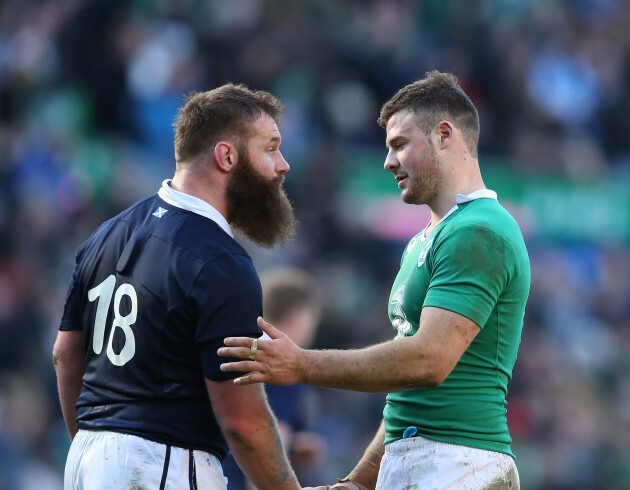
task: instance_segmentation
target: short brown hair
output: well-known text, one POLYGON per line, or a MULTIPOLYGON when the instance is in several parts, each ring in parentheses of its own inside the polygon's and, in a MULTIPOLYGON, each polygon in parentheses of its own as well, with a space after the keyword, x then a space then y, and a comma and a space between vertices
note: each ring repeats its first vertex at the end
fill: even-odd
POLYGON ((176 162, 182 162, 195 157, 215 144, 222 139, 233 139, 236 144, 242 144, 244 138, 248 137, 250 133, 249 125, 265 112, 279 125, 282 115, 283 107, 279 100, 270 93, 263 91, 252 91, 244 85, 229 83, 212 90, 198 93, 194 92, 188 95, 174 122, 175 132, 175 138, 174 142, 176 162))
POLYGON ((389 100, 382 107, 378 121, 379 125, 385 128, 392 115, 402 110, 411 110, 416 116, 420 128, 427 134, 442 120, 447 120, 451 122, 461 130, 470 153, 476 157, 479 135, 479 117, 476 107, 461 87, 456 77, 452 74, 435 71, 426 73, 424 78, 416 81, 402 88, 389 100))
POLYGON ((272 323, 281 321, 285 316, 296 308, 307 307, 313 311, 319 313, 323 303, 323 294, 319 285, 314 277, 309 273, 301 269, 290 267, 281 267, 268 270, 260 276, 263 289, 263 313, 266 320, 272 323))

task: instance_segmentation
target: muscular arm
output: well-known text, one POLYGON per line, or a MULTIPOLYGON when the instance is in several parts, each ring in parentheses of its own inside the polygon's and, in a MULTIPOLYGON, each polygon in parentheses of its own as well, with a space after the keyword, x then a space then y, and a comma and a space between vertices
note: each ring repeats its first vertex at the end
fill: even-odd
POLYGON ((275 419, 268 406, 262 386, 236 386, 230 381, 217 382, 206 379, 206 383, 215 416, 221 428, 233 455, 246 476, 261 490, 272 489, 291 490, 300 488, 297 479, 286 458, 275 419))
MULTIPOLYGON (((419 327, 415 335, 394 340, 357 350, 301 350, 279 331, 263 321, 258 324, 271 336, 273 340, 259 340, 256 361, 243 361, 221 365, 224 371, 245 371, 249 373, 235 381, 240 384, 263 382, 284 385, 303 383, 317 386, 368 392, 398 391, 420 387, 439 386, 451 372, 480 329, 475 323, 462 315, 435 307, 425 307, 422 312, 419 327)), ((229 346, 219 350, 219 355, 248 358, 251 339, 229 338, 224 342, 229 346)))
POLYGON ((85 344, 83 331, 79 330, 72 331, 59 331, 53 350, 53 360, 56 372, 58 389, 62 413, 70 438, 73 439, 78 430, 76 404, 82 388, 82 380, 85 370, 85 344))

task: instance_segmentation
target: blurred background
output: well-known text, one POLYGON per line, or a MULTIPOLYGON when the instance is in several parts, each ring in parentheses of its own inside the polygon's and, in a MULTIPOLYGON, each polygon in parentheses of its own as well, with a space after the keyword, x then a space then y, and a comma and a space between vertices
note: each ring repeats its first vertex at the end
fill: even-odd
MULTIPOLYGON (((262 251, 245 243, 260 271, 279 265, 302 267, 318 278, 328 296, 315 346, 352 348, 393 337, 386 313, 389 292, 405 243, 427 223, 427 209, 401 204, 395 182, 383 170, 384 132, 376 123, 380 105, 398 89, 432 69, 453 71, 476 103, 481 117, 480 162, 486 183, 520 222, 531 254, 533 282, 520 351, 509 393, 509 421, 523 489, 630 489, 630 22, 628 0, 329 1, 321 0, 4 0, 0 2, 0 490, 56 490, 62 487, 63 466, 69 442, 58 406, 51 351, 74 262, 74 252, 95 226, 145 195, 156 192, 161 181, 174 173, 171 123, 184 94, 232 81, 271 91, 284 102, 283 153, 293 167, 285 183, 300 222, 296 239, 282 250, 262 251)), ((304 484, 320 484, 345 475, 360 455, 380 421, 385 396, 310 389, 308 409, 309 426, 329 443, 324 462, 300 475, 304 484)))

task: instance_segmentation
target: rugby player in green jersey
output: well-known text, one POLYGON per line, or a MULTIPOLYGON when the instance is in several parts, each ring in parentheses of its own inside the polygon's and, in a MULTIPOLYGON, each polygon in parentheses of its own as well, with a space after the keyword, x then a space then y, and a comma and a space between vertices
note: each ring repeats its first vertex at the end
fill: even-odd
POLYGON ((497 194, 484 186, 478 162, 479 117, 476 109, 453 75, 434 71, 400 90, 382 107, 379 122, 386 130, 387 155, 384 169, 394 174, 404 203, 430 206, 432 220, 406 246, 391 292, 388 311, 395 339, 359 350, 302 350, 261 318, 258 325, 272 338, 258 341, 254 350, 251 337, 228 338, 219 355, 240 357, 247 360, 222 365, 222 370, 249 372, 234 381, 238 384, 269 383, 284 385, 304 383, 318 386, 369 392, 388 392, 383 423, 355 469, 331 488, 395 490, 414 488, 460 489, 465 488, 520 488, 506 417, 506 393, 517 355, 530 283, 530 265, 522 234, 514 218, 497 202, 497 194))

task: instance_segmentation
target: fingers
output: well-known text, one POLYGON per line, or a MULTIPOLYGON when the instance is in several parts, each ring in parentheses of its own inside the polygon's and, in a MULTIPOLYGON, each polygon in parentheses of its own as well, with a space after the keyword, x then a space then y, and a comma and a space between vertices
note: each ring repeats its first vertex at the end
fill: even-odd
POLYGON ((262 373, 256 370, 262 367, 261 363, 255 361, 251 361, 243 361, 224 363, 219 366, 222 372, 247 372, 249 373, 233 380, 235 385, 246 385, 258 383, 263 383, 267 381, 266 376, 262 373))
POLYGON ((252 344, 252 337, 226 337, 223 343, 227 346, 234 347, 245 347, 249 350, 252 344))
MULTIPOLYGON (((255 361, 248 360, 244 361, 238 361, 234 362, 222 363, 220 366, 221 371, 226 372, 245 372, 254 371, 262 367, 261 363, 255 361)), ((237 356, 231 356, 234 357, 239 357, 237 356)))
POLYGON ((258 317, 257 322, 259 327, 273 339, 282 337, 282 332, 274 327, 273 325, 265 321, 263 317, 258 317))
MULTIPOLYGON (((283 333, 264 320, 262 317, 258 317, 257 320, 258 325, 269 338, 275 339, 283 337, 283 333)), ((226 337, 224 340, 224 344, 229 347, 245 347, 250 348, 252 344, 252 337, 226 337)), ((228 354, 226 350, 219 349, 219 355, 226 357, 233 354, 228 354)), ((239 354, 233 355, 236 357, 246 358, 250 355, 248 354, 244 356, 239 354)), ((264 340, 265 336, 259 339, 259 341, 264 340)))
MULTIPOLYGON (((217 350, 218 355, 222 357, 232 357, 244 359, 249 359, 251 352, 251 347, 222 347, 217 350)), ((239 337, 234 339, 240 339, 239 337)), ((226 340, 226 341, 230 338, 227 338, 226 340)), ((251 344, 251 338, 250 341, 251 344)))
POLYGON ((265 378, 262 374, 257 372, 253 372, 235 379, 234 380, 234 384, 243 386, 252 384, 261 383, 265 382, 265 378))

